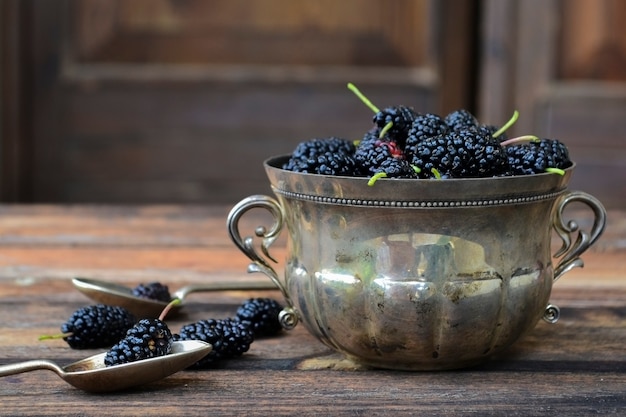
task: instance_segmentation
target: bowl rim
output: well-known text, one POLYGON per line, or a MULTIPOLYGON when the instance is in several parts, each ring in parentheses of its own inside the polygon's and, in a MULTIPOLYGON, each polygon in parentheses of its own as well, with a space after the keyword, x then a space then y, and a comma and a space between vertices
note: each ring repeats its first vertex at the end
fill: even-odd
POLYGON ((552 173, 498 177, 480 178, 426 179, 411 179, 381 178, 372 186, 368 185, 368 177, 334 176, 290 171, 282 168, 283 163, 287 161, 290 155, 272 156, 264 161, 265 170, 275 194, 291 199, 306 200, 329 204, 341 204, 375 206, 422 207, 457 207, 531 203, 537 201, 553 199, 564 192, 576 167, 574 162, 564 171, 564 175, 552 173))

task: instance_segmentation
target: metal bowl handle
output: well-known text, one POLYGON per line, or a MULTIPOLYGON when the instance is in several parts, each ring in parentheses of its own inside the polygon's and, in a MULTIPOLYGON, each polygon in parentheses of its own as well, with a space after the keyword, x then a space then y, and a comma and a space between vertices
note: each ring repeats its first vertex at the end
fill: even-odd
POLYGON ((553 220, 553 226, 562 241, 562 246, 553 257, 560 258, 555 270, 554 277, 555 281, 568 271, 575 267, 582 267, 584 263, 580 256, 592 245, 593 245, 603 232, 606 225, 606 211, 602 204, 594 197, 586 193, 579 191, 572 191, 562 196, 557 202, 556 209, 553 220), (565 221, 563 214, 566 207, 573 202, 579 202, 588 206, 594 212, 594 222, 589 232, 580 230, 578 223, 573 220, 565 221), (575 240, 572 239, 572 235, 578 232, 575 240))
MULTIPOLYGON (((603 205, 594 197, 584 192, 578 191, 569 191, 560 197, 556 205, 553 217, 553 227, 562 241, 562 247, 553 255, 558 261, 554 273, 554 282, 574 267, 583 267, 584 263, 580 256, 592 245, 593 245, 603 232, 606 226, 606 211, 603 205), (564 211, 567 206, 574 202, 583 203, 593 211, 594 217, 593 224, 589 232, 580 229, 578 223, 574 220, 565 221, 564 211), (571 238, 576 234, 575 239, 571 238)), ((551 304, 545 309, 543 319, 550 323, 554 323, 559 319, 560 311, 558 307, 551 304)))
POLYGON ((291 329, 295 327, 299 320, 289 294, 269 261, 278 262, 269 254, 269 249, 281 232, 284 225, 284 213, 280 204, 273 198, 263 195, 253 195, 243 199, 232 208, 227 218, 228 233, 235 244, 252 262, 247 267, 248 273, 261 272, 268 276, 281 292, 287 305, 280 313, 279 318, 282 328, 291 329), (258 226, 255 230, 255 237, 261 239, 261 255, 254 246, 255 238, 251 236, 242 237, 239 226, 239 222, 243 215, 253 208, 261 208, 269 211, 273 218, 274 222, 269 230, 264 226, 258 226))

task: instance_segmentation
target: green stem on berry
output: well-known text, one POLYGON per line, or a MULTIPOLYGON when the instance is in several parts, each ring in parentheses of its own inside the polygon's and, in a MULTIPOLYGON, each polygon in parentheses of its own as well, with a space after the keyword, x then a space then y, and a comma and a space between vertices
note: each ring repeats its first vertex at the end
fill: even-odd
POLYGON ((499 136, 503 133, 515 123, 519 117, 519 111, 515 110, 511 118, 508 122, 503 125, 499 130, 492 134, 492 138, 496 138, 499 136))
POLYGON ((162 321, 164 320, 166 316, 173 307, 182 303, 182 300, 178 298, 175 298, 170 301, 162 311, 158 319, 162 321))
POLYGON ((435 177, 435 179, 441 179, 441 175, 437 169, 433 167, 432 169, 431 167, 431 172, 435 177))
POLYGON ((57 339, 61 339, 67 337, 69 337, 73 335, 73 333, 69 332, 71 333, 62 333, 51 335, 42 335, 38 337, 39 342, 40 341, 44 340, 57 339))
POLYGON ((393 122, 390 121, 382 128, 379 134, 379 139, 382 139, 392 127, 393 126, 393 122))
POLYGON ((359 99, 375 113, 378 113, 380 110, 362 93, 360 91, 353 83, 348 83, 347 86, 359 99))
POLYGON ((421 170, 418 166, 414 165, 410 165, 413 170, 418 174, 421 173, 421 170))
POLYGON ((531 135, 525 135, 513 138, 504 141, 499 144, 504 147, 505 146, 514 145, 525 142, 534 142, 536 143, 541 141, 537 136, 531 135))
POLYGON ((553 167, 549 167, 545 169, 546 172, 561 175, 561 176, 565 175, 565 171, 561 169, 553 167))
POLYGON ((368 180, 367 186, 373 186, 378 179, 387 177, 387 174, 384 172, 379 172, 375 174, 368 180))

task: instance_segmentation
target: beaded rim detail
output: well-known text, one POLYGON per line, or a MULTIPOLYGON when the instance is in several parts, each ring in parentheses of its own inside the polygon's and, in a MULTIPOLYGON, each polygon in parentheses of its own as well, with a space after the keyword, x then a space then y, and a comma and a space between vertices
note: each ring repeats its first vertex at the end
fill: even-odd
POLYGON ((419 200, 415 201, 383 200, 356 199, 303 194, 285 190, 274 188, 275 192, 288 198, 300 200, 311 201, 322 204, 379 207, 412 208, 445 208, 478 207, 523 204, 552 199, 563 193, 565 189, 543 194, 484 199, 466 200, 437 200, 423 201, 419 200))

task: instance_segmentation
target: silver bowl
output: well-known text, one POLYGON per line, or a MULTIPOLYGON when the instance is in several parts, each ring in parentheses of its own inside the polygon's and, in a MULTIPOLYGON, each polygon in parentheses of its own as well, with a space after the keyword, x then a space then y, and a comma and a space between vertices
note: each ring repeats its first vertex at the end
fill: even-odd
POLYGON ((460 368, 476 364, 511 345, 541 319, 556 323, 559 315, 558 307, 548 304, 553 283, 571 268, 583 265, 580 255, 598 239, 605 227, 606 211, 598 200, 585 192, 567 190, 567 186, 575 166, 565 170, 565 175, 549 173, 536 175, 494 178, 429 180, 381 179, 369 187, 366 178, 338 177, 291 172, 280 168, 288 156, 267 159, 264 166, 276 198, 262 195, 249 196, 232 208, 227 220, 230 235, 234 242, 251 260, 248 272, 263 272, 282 290, 287 307, 281 314, 282 325, 288 329, 300 322, 323 343, 357 362, 374 367, 409 370, 432 370, 460 368), (242 237, 238 222, 247 211, 261 207, 272 213, 274 223, 269 229, 259 225, 254 236, 242 237), (576 221, 564 221, 564 209, 573 202, 583 203, 593 211, 594 220, 589 232, 581 231, 576 221), (268 249, 283 230, 288 234, 284 278, 279 278, 268 249), (551 248, 554 230, 564 244, 554 255, 551 248))

